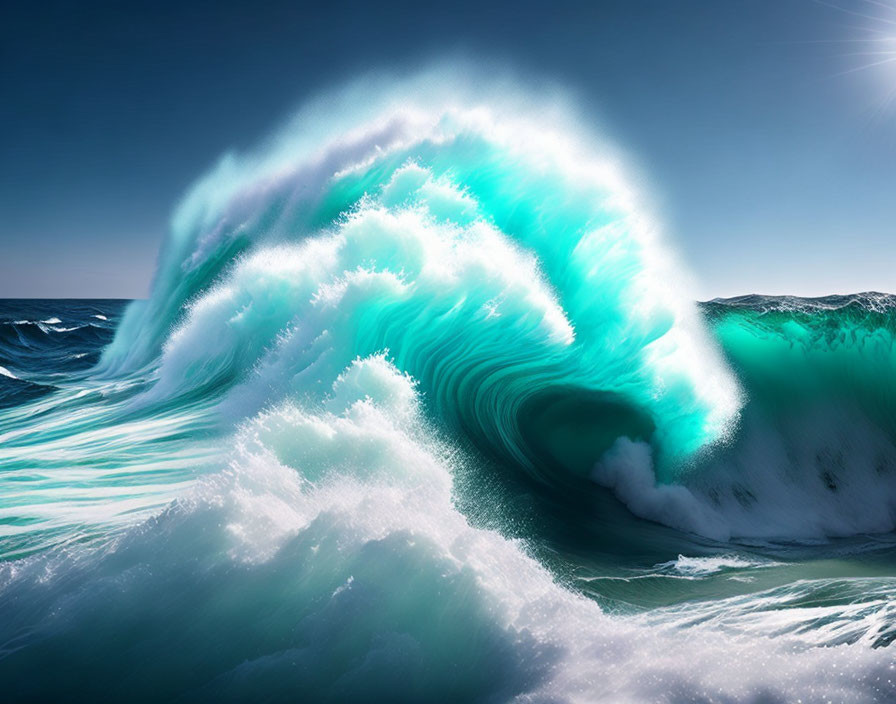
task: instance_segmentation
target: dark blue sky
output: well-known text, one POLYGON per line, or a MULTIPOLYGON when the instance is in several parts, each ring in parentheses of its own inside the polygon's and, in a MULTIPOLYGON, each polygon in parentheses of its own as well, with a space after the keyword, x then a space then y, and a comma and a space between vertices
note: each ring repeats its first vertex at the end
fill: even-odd
POLYGON ((896 5, 890 0, 600 0, 585 3, 393 2, 370 3, 228 2, 127 3, 6 1, 0 17, 0 296, 145 296, 171 210, 188 185, 228 149, 251 147, 308 96, 369 69, 407 68, 447 54, 502 62, 520 75, 552 79, 571 90, 598 127, 630 156, 671 239, 699 280, 701 297, 752 292, 814 294, 872 289, 896 291, 896 112, 884 104, 896 87, 896 62, 855 71, 862 65, 888 59, 896 44, 896 5))

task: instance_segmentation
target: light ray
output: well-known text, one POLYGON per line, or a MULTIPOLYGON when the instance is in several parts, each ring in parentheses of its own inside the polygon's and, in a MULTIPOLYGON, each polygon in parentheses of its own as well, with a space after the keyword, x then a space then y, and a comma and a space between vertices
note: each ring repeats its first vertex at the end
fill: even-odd
POLYGON ((847 75, 879 66, 896 62, 896 56, 892 56, 891 58, 857 67, 833 74, 835 77, 847 75))
POLYGON ((839 54, 840 57, 870 56, 896 56, 896 50, 889 51, 865 52, 850 52, 839 54))
POLYGON ((896 5, 892 5, 881 2, 878 0, 862 0, 865 2, 872 5, 883 8, 890 11, 896 11, 896 5))
POLYGON ((861 18, 896 26, 896 20, 889 19, 859 12, 838 6, 832 3, 826 2, 823 0, 814 0, 812 1, 818 4, 824 6, 861 18))
POLYGON ((828 79, 870 72, 878 74, 875 79, 881 82, 880 92, 872 101, 874 105, 874 120, 879 115, 890 111, 894 101, 894 86, 896 82, 896 73, 891 68, 896 62, 896 4, 885 0, 856 0, 847 6, 836 0, 811 0, 816 5, 831 9, 843 15, 858 18, 865 21, 859 26, 852 26, 855 22, 839 22, 847 36, 810 41, 805 43, 840 45, 844 50, 833 55, 843 62, 842 70, 827 75, 828 79))

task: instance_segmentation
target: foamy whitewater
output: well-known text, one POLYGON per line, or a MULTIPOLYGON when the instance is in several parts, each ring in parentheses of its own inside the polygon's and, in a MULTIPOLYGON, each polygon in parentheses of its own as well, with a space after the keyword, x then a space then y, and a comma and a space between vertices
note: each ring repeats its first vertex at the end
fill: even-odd
POLYGON ((891 643, 896 637, 896 300, 881 293, 812 300, 755 296, 696 305, 680 268, 612 150, 553 100, 498 81, 476 92, 441 69, 409 80, 371 79, 312 102, 255 152, 227 155, 189 191, 175 212, 147 301, 4 301, 0 306, 0 678, 6 701, 124 701, 859 702, 896 700, 896 669, 891 643))

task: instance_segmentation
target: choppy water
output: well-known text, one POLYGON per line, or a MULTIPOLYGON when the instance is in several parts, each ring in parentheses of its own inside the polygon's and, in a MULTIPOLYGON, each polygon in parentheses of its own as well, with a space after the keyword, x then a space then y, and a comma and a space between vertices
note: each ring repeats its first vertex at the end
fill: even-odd
POLYGON ((896 696, 892 641, 896 635, 896 358, 896 299, 880 293, 812 300, 755 296, 695 305, 672 256, 612 159, 580 126, 555 111, 534 111, 524 97, 484 100, 425 81, 350 89, 313 104, 256 153, 228 156, 193 188, 176 211, 148 301, 3 301, 0 306, 0 683, 11 700, 492 701, 892 701, 896 696))

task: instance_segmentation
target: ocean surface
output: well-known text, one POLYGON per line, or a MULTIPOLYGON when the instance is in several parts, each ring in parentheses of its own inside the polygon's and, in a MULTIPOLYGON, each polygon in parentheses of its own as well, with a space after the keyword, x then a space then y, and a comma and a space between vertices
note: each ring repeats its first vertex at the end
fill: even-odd
POLYGON ((443 99, 418 85, 357 87, 310 105, 255 152, 227 155, 191 189, 175 211, 148 300, 0 300, 0 687, 5 701, 896 702, 896 298, 879 292, 811 299, 754 295, 695 304, 680 266, 615 162, 579 123, 483 101, 443 99))

